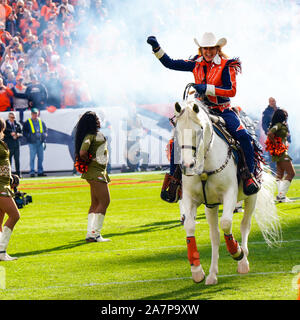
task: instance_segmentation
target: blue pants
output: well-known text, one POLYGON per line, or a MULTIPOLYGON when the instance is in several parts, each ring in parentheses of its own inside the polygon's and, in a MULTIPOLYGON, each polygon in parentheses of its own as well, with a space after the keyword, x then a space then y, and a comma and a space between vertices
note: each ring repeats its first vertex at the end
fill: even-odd
POLYGON ((235 112, 229 109, 225 109, 221 114, 219 114, 225 121, 227 130, 233 137, 235 139, 239 142, 244 153, 246 162, 250 173, 254 173, 254 151, 252 143, 252 138, 246 129, 242 126, 241 125, 239 118, 235 112))
MULTIPOLYGON (((254 150, 252 144, 252 139, 249 133, 244 127, 240 127, 241 125, 239 118, 235 112, 229 109, 225 109, 222 113, 219 114, 224 120, 226 124, 226 127, 228 131, 240 144, 245 156, 246 163, 251 174, 254 172, 254 150)), ((173 145, 171 154, 170 169, 170 174, 173 175, 176 167, 174 163, 174 145, 173 145)))
POLYGON ((43 143, 40 141, 35 142, 37 143, 29 143, 30 157, 30 174, 34 174, 35 173, 35 169, 34 164, 36 156, 37 156, 38 162, 38 169, 37 173, 39 174, 43 173, 43 162, 44 154, 43 143))

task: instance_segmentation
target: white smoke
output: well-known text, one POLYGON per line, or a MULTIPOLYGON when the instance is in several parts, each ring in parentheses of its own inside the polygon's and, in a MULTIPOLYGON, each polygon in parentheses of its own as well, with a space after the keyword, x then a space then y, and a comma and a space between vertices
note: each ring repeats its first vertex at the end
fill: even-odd
POLYGON ((232 100, 232 104, 241 106, 247 113, 260 119, 263 110, 268 104, 268 98, 273 95, 279 106, 287 109, 289 113, 289 122, 294 144, 299 131, 297 124, 300 95, 300 74, 299 70, 300 62, 300 7, 297 1, 271 0, 192 0, 188 1, 182 0, 111 0, 107 2, 109 20, 97 26, 87 25, 93 37, 93 42, 98 49, 94 55, 88 50, 74 63, 99 101, 98 105, 122 105, 127 106, 133 103, 170 103, 181 99, 186 84, 194 81, 192 73, 174 71, 164 68, 152 53, 151 47, 145 42, 148 36, 155 35, 162 48, 170 57, 187 59, 197 53, 197 48, 193 40, 194 36, 199 40, 205 31, 214 32, 217 38, 226 37, 228 42, 223 51, 231 57, 240 57, 243 69, 237 80, 237 95, 232 100))

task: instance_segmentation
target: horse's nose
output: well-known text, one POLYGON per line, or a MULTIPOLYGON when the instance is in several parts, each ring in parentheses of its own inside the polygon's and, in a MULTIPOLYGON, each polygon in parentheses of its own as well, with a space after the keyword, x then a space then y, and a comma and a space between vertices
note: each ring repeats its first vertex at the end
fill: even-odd
POLYGON ((189 163, 185 162, 182 163, 183 167, 191 169, 195 166, 195 160, 193 160, 189 163))

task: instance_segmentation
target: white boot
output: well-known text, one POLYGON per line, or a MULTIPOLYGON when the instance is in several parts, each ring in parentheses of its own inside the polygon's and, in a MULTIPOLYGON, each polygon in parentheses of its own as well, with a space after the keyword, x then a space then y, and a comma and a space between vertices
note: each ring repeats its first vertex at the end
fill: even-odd
POLYGON ((282 186, 282 180, 276 180, 277 187, 278 191, 278 195, 276 197, 276 201, 281 202, 281 193, 280 195, 282 186))
POLYGON ((87 232, 86 236, 86 240, 88 243, 90 239, 94 237, 94 235, 92 231, 93 231, 93 224, 95 213, 89 213, 88 215, 87 232))
POLYGON ((110 239, 106 239, 101 236, 100 232, 102 228, 104 219, 105 217, 106 216, 101 213, 95 213, 94 219, 93 222, 93 229, 94 237, 97 243, 98 242, 104 242, 111 241, 110 239))
POLYGON ((100 214, 94 213, 89 213, 88 216, 88 222, 86 240, 88 242, 103 242, 112 241, 109 239, 105 239, 101 236, 100 232, 103 224, 104 217, 105 217, 103 214, 99 213, 100 214))
POLYGON ((279 202, 292 202, 294 201, 286 197, 286 195, 290 186, 291 182, 288 180, 283 180, 281 183, 281 187, 279 196, 280 198, 279 202))
POLYGON ((15 260, 18 258, 14 257, 10 257, 6 252, 7 247, 11 236, 12 230, 6 226, 5 227, 4 225, 3 230, 0 234, 0 261, 8 261, 15 260))

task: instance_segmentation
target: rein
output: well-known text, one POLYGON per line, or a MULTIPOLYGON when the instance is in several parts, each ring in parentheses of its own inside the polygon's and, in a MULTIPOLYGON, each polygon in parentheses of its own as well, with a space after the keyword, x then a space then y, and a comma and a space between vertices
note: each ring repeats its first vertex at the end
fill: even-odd
POLYGON ((221 203, 208 204, 207 202, 207 198, 206 194, 205 187, 207 180, 210 175, 218 173, 222 171, 227 165, 229 161, 232 154, 232 150, 228 145, 228 150, 226 159, 224 163, 219 168, 212 171, 202 172, 202 174, 200 174, 200 178, 202 183, 202 187, 203 193, 205 207, 212 208, 220 204, 221 203))
MULTIPOLYGON (((204 200, 205 207, 212 208, 220 204, 221 203, 208 204, 207 202, 207 198, 206 194, 205 187, 208 177, 214 174, 220 173, 227 165, 232 155, 232 149, 228 146, 227 156, 224 163, 218 168, 214 170, 209 171, 205 171, 200 174, 200 178, 202 183, 202 188, 204 200)), ((212 132, 209 143, 204 156, 204 161, 206 158, 211 146, 214 133, 214 130, 212 130, 212 132)))
MULTIPOLYGON (((224 163, 218 168, 214 170, 205 172, 203 172, 200 174, 201 180, 207 180, 208 176, 221 172, 227 165, 229 161, 232 154, 232 150, 228 145, 228 149, 227 156, 224 163)), ((206 148, 206 150, 204 154, 204 159, 205 161, 210 150, 214 135, 214 130, 212 130, 209 142, 206 148)), ((181 149, 192 149, 190 150, 196 151, 197 149, 198 148, 192 145, 183 145, 182 144, 181 149)), ((179 117, 180 116, 184 113, 185 109, 180 113, 179 117)), ((203 110, 208 114, 206 110, 204 108, 203 110)), ((186 93, 186 91, 184 95, 185 97, 186 93)))
MULTIPOLYGON (((204 174, 204 176, 208 176, 207 177, 213 174, 215 174, 221 172, 227 165, 229 161, 232 154, 232 150, 228 145, 228 149, 227 156, 224 163, 217 169, 216 169, 212 171, 203 172, 201 175, 200 173, 200 177, 204 174)), ((205 179, 206 181, 207 179, 207 178, 205 179)), ((204 179, 200 179, 203 180, 204 180, 204 179)))

